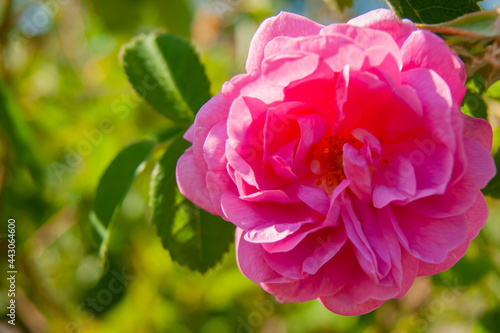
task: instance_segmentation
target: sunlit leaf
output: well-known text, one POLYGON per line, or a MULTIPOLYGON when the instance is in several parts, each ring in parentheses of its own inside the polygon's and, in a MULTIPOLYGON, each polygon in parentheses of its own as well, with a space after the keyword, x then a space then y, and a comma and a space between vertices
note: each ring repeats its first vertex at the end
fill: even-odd
POLYGON ((115 218, 119 208, 137 176, 143 168, 145 162, 151 154, 156 143, 151 140, 143 140, 135 143, 125 148, 118 154, 105 171, 99 183, 96 194, 94 205, 94 210, 91 216, 91 221, 97 231, 101 236, 103 240, 100 251, 101 260, 104 259, 107 249, 112 231, 115 218))
POLYGON ((151 105, 164 116, 176 122, 186 125, 192 123, 194 116, 200 107, 210 98, 209 87, 209 82, 205 74, 205 70, 193 48, 188 42, 178 37, 168 34, 159 34, 140 37, 125 46, 122 51, 122 61, 126 74, 137 92, 151 105))
POLYGON ((500 81, 497 81, 490 86, 486 92, 485 96, 494 99, 498 101, 500 101, 500 81))
POLYGON ((419 25, 419 27, 433 31, 437 33, 441 33, 454 35, 458 35, 481 38, 482 37, 494 37, 500 35, 500 29, 499 20, 500 14, 498 10, 490 10, 488 11, 482 11, 464 15, 451 21, 439 24, 427 25, 419 25))
POLYGON ((481 10, 476 0, 385 0, 388 4, 396 13, 401 18, 407 18, 417 23, 425 23, 430 24, 450 21, 465 14, 475 12, 481 10))
POLYGON ((216 264, 228 250, 229 246, 234 239, 234 227, 231 223, 224 221, 219 217, 206 212, 193 204, 181 195, 178 191, 175 178, 175 170, 178 158, 191 144, 179 137, 172 142, 156 166, 152 176, 151 191, 152 220, 163 245, 169 252, 173 260, 194 270, 205 272, 216 264))
POLYGON ((43 167, 32 133, 31 129, 23 116, 19 107, 12 96, 7 86, 0 80, 0 125, 6 136, 10 142, 16 154, 20 160, 28 169, 32 178, 38 185, 42 186, 45 181, 43 167))
POLYGON ((487 119, 487 105, 483 99, 482 95, 484 92, 486 87, 486 83, 484 79, 480 75, 476 75, 467 82, 467 90, 466 94, 463 99, 461 108, 462 112, 474 117, 478 118, 487 119))

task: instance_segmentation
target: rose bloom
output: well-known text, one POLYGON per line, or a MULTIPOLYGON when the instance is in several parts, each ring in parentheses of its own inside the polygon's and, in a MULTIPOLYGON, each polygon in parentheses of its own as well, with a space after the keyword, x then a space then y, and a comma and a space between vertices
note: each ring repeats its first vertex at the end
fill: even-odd
POLYGON ((373 310, 389 299, 401 297, 408 291, 416 277, 439 273, 451 267, 464 255, 471 240, 477 236, 487 217, 487 206, 481 191, 496 172, 491 154, 492 130, 487 121, 463 115, 459 107, 465 92, 466 73, 462 62, 437 35, 417 28, 411 21, 398 19, 392 11, 379 9, 353 19, 346 24, 321 25, 297 14, 283 13, 262 22, 251 42, 245 73, 237 76, 224 84, 221 92, 203 106, 185 136, 192 144, 177 162, 177 180, 182 194, 202 208, 236 225, 236 246, 238 265, 243 274, 282 302, 300 302, 317 299, 332 312, 345 315, 359 315, 373 310))

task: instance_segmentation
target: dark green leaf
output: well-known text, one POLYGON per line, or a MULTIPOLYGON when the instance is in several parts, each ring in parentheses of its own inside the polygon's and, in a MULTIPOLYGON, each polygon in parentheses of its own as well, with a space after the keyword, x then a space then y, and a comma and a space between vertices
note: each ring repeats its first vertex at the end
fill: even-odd
POLYGON ((105 255, 109 244, 110 236, 117 211, 137 176, 143 168, 145 162, 151 154, 156 143, 151 140, 143 140, 135 143, 127 147, 118 154, 105 171, 101 179, 97 189, 94 206, 94 210, 90 220, 103 239, 100 252, 102 260, 105 255))
POLYGON ((483 327, 482 331, 487 332, 496 332, 500 326, 500 309, 499 307, 495 307, 492 309, 488 310, 483 314, 479 320, 483 327))
POLYGON ((471 116, 478 118, 487 119, 487 105, 482 97, 486 87, 486 83, 484 79, 480 75, 476 75, 467 82, 467 90, 466 94, 463 99, 461 108, 463 112, 471 116))
POLYGON ((466 84, 467 88, 472 92, 480 94, 483 94, 486 90, 486 82, 484 78, 480 76, 477 75, 468 80, 466 84))
POLYGON ((461 108, 462 112, 473 117, 487 119, 487 105, 482 98, 481 95, 467 90, 463 100, 461 108))
POLYGON ((166 142, 167 141, 173 138, 181 133, 185 132, 185 127, 173 126, 165 129, 160 132, 156 135, 156 139, 158 143, 166 142))
POLYGON ((157 231, 159 235, 168 234, 171 225, 166 221, 171 221, 175 212, 176 200, 176 179, 175 174, 177 161, 186 149, 192 144, 178 136, 177 138, 172 141, 160 160, 156 165, 152 173, 151 186, 151 193, 150 202, 152 210, 152 222, 156 225, 157 231))
POLYGON ((425 23, 429 24, 440 23, 452 20, 465 14, 480 11, 480 7, 475 0, 385 0, 388 4, 396 13, 401 18, 407 18, 417 23, 425 23))
POLYGON ((45 181, 43 167, 31 130, 7 86, 0 80, 0 125, 5 133, 19 159, 28 169, 32 178, 38 185, 43 186, 45 181))
POLYGON ((500 167, 500 150, 495 154, 494 158, 497 171, 497 173, 494 177, 483 190, 482 189, 483 194, 489 195, 495 198, 500 198, 500 171, 499 173, 500 167))
POLYGON ((191 203, 178 192, 175 179, 175 170, 178 158, 191 144, 181 138, 177 138, 170 145, 153 171, 151 203, 152 211, 152 220, 162 241, 163 246, 169 251, 173 260, 194 270, 205 272, 216 264, 228 249, 230 244, 234 239, 234 227, 231 223, 224 221, 219 217, 208 213, 191 203))
POLYGON ((187 125, 192 123, 194 116, 200 107, 210 98, 209 85, 204 69, 191 45, 181 38, 168 34, 153 35, 143 36, 126 45, 122 50, 122 61, 127 76, 137 92, 158 111, 166 117, 181 124, 187 125))
POLYGON ((459 17, 456 19, 445 23, 429 25, 420 25, 420 27, 426 29, 439 33, 481 38, 500 36, 500 27, 498 23, 500 14, 497 10, 490 10, 488 11, 484 11, 476 12, 459 17))
POLYGON ((99 317, 107 313, 116 306, 125 295, 126 289, 128 285, 135 277, 130 275, 124 266, 115 266, 113 262, 101 277, 97 284, 90 289, 86 291, 82 298, 80 303, 81 309, 92 315, 99 317), (98 301, 104 299, 106 301, 98 301))

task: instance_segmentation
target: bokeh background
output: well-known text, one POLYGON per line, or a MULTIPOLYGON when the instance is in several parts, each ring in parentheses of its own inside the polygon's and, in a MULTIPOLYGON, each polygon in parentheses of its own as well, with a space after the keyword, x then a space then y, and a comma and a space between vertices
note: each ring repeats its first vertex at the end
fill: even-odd
MULTIPOLYGON (((0 312, 0 332, 96 332, 248 333, 357 332, 500 332, 500 200, 487 199, 492 210, 488 222, 463 259, 450 270, 433 277, 419 278, 405 298, 390 301, 374 312, 359 317, 344 317, 330 313, 316 301, 292 304, 279 304, 259 287, 241 275, 236 265, 233 247, 216 268, 203 275, 173 263, 150 224, 147 200, 152 163, 148 164, 125 199, 118 219, 116 235, 109 248, 110 266, 104 271, 98 260, 98 243, 88 219, 98 181, 108 164, 125 145, 146 137, 156 137, 171 124, 140 99, 132 89, 119 63, 120 47, 135 35, 156 31, 167 31, 191 40, 205 64, 213 95, 218 92, 223 82, 242 71, 251 37, 262 20, 283 10, 300 13, 322 23, 340 22, 373 9, 386 6, 382 0, 339 1, 347 7, 340 10, 333 1, 309 0, 61 0, 1 0, 0 5, 0 70, 3 91, 17 103, 21 123, 26 122, 23 134, 33 151, 17 151, 11 144, 8 126, 0 130, 0 267, 1 271, 0 312), (7 299, 5 276, 7 260, 6 225, 11 216, 17 220, 17 318, 15 327, 5 323, 7 299), (33 181, 25 162, 40 176, 33 181)), ((491 96, 486 98, 492 125, 498 129, 500 115, 500 101, 491 96)), ((496 1, 483 1, 482 8, 493 8, 496 1)), ((499 129, 495 133, 495 150, 500 145, 499 129)))

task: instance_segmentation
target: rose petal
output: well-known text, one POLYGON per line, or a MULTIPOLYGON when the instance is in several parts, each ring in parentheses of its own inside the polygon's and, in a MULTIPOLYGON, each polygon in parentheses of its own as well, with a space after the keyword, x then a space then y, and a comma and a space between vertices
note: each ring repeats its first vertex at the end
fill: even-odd
POLYGON ((262 22, 252 39, 248 56, 245 68, 248 73, 255 69, 259 69, 264 58, 264 49, 269 42, 276 37, 281 36, 287 36, 294 37, 312 35, 317 34, 323 27, 323 26, 302 16, 295 14, 286 12, 282 12, 278 15, 270 18, 262 22))

